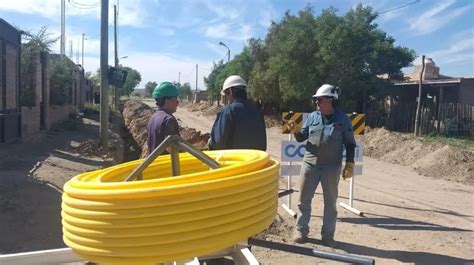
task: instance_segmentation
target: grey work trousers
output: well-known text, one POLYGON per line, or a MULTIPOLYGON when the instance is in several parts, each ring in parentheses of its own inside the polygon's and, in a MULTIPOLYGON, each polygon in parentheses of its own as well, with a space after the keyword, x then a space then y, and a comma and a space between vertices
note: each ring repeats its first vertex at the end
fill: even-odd
POLYGON ((300 189, 298 207, 298 214, 296 222, 296 228, 299 233, 304 236, 307 236, 309 232, 309 223, 311 215, 311 205, 317 186, 321 182, 324 200, 324 208, 323 225, 321 231, 322 238, 334 238, 337 216, 337 211, 336 206, 338 194, 338 185, 341 172, 341 165, 313 165, 304 161, 300 175, 300 189))

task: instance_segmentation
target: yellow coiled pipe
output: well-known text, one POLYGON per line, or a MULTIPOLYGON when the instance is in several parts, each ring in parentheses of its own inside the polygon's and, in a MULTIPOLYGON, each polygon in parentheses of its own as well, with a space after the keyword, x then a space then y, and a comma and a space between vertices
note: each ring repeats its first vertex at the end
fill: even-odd
POLYGON ((86 260, 102 264, 153 264, 181 260, 203 255, 226 248, 262 231, 272 223, 277 211, 278 172, 279 166, 277 161, 271 159, 266 152, 251 150, 224 150, 205 152, 222 166, 213 170, 190 154, 179 153, 181 176, 171 177, 171 164, 169 155, 161 156, 143 171, 143 180, 124 182, 125 178, 144 160, 137 160, 100 170, 84 173, 73 178, 65 184, 62 200, 63 241, 79 256, 86 260))

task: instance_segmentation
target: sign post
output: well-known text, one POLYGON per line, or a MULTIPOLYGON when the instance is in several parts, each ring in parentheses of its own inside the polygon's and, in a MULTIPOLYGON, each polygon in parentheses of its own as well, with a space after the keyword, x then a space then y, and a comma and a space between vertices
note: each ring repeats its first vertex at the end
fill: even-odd
MULTIPOLYGON (((288 195, 287 201, 287 205, 283 204, 281 205, 284 210, 294 218, 298 217, 297 216, 297 215, 291 208, 291 196, 293 192, 293 190, 291 186, 292 181, 291 180, 291 174, 288 174, 287 177, 287 191, 291 192, 288 195)), ((288 137, 288 139, 291 143, 292 139, 292 134, 290 133, 288 137)), ((290 160, 287 165, 291 168, 292 167, 292 163, 290 160)))

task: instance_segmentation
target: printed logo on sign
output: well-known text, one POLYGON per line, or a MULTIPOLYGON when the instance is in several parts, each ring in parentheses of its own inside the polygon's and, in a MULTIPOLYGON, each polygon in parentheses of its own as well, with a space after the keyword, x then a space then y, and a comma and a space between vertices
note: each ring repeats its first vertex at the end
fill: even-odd
POLYGON ((299 143, 291 141, 283 141, 282 144, 281 148, 282 152, 282 161, 301 161, 304 155, 305 149, 305 143, 299 143))
MULTIPOLYGON (((303 157, 306 150, 305 148, 306 142, 299 143, 295 141, 281 141, 281 162, 302 161, 303 157)), ((354 160, 358 162, 363 161, 363 145, 361 141, 357 140, 356 141, 355 155, 354 160)), ((343 159, 346 155, 345 149, 343 151, 343 159)))

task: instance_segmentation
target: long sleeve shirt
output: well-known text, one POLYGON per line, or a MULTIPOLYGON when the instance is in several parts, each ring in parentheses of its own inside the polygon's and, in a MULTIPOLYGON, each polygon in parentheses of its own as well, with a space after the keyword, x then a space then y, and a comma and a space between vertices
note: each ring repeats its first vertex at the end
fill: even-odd
POLYGON ((315 165, 329 165, 327 164, 339 165, 342 163, 343 145, 346 149, 346 162, 354 162, 354 152, 356 144, 351 122, 346 113, 336 110, 330 117, 326 117, 318 111, 311 113, 307 118, 303 126, 299 132, 295 134, 295 137, 298 142, 308 140, 306 144, 306 151, 304 155, 304 160, 315 165))

